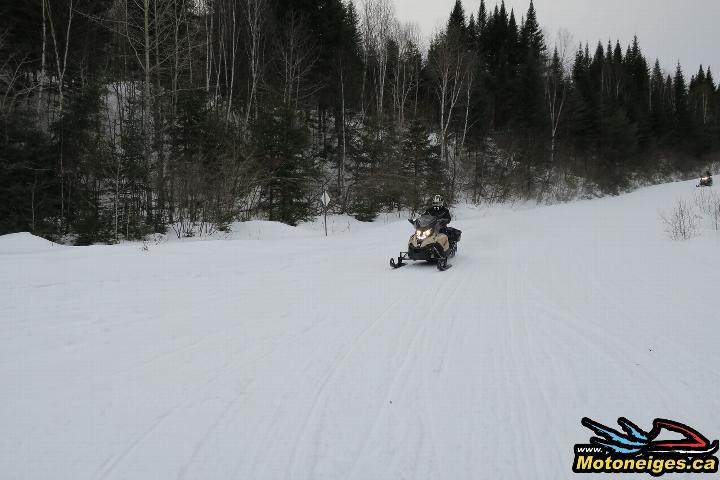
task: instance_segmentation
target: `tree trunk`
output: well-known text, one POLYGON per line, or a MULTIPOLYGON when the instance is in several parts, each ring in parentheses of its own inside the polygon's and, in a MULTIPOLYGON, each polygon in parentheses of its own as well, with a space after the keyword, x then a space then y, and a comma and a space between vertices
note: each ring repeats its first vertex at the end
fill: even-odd
POLYGON ((341 97, 341 118, 342 126, 341 124, 342 140, 342 153, 341 162, 339 170, 339 188, 341 195, 344 188, 344 174, 346 158, 346 137, 345 104, 344 81, 343 69, 341 60, 340 65, 340 75, 341 97))
POLYGON ((46 0, 41 0, 42 6, 42 40, 41 63, 37 104, 37 114, 40 119, 40 113, 42 101, 44 83, 46 76, 46 62, 47 40, 46 13, 46 0))

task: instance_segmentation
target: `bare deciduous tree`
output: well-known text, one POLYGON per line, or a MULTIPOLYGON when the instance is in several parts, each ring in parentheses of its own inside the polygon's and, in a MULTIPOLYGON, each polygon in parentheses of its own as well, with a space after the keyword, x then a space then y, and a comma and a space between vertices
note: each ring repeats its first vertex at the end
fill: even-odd
POLYGON ((264 56, 264 49, 266 34, 266 24, 268 12, 268 2, 265 0, 243 0, 243 19, 246 23, 245 27, 246 31, 245 45, 247 56, 249 73, 248 77, 246 110, 245 115, 245 126, 246 132, 254 111, 257 117, 257 94, 262 80, 264 56))
POLYGON ((304 26, 304 22, 292 11, 287 24, 281 32, 277 47, 278 53, 278 68, 281 78, 283 103, 286 107, 298 110, 300 102, 317 92, 319 86, 304 84, 305 79, 311 71, 317 60, 317 48, 304 26))
POLYGON ((392 35, 392 28, 395 22, 393 4, 388 0, 365 0, 362 6, 362 15, 361 28, 363 43, 364 64, 372 67, 369 72, 367 66, 363 74, 362 85, 362 110, 364 118, 366 108, 365 104, 366 78, 368 73, 372 76, 375 112, 378 126, 378 133, 380 133, 383 118, 385 99, 385 91, 387 78, 388 56, 388 43, 392 35))
POLYGON ((433 42, 428 61, 434 78, 433 83, 435 93, 439 103, 439 122, 440 126, 439 137, 441 152, 441 160, 448 162, 448 150, 447 145, 450 128, 454 112, 468 79, 469 69, 467 53, 461 41, 453 36, 442 33, 436 36, 433 42))
POLYGON ((665 230, 671 239, 676 240, 686 240, 696 236, 698 228, 696 211, 690 203, 684 200, 678 200, 673 210, 669 216, 661 212, 660 216, 665 226, 665 230))
POLYGON ((410 95, 417 86, 421 64, 420 54, 418 50, 420 39, 419 29, 416 24, 408 23, 402 24, 395 22, 392 38, 397 46, 397 57, 392 74, 392 85, 393 105, 399 133, 403 131, 406 119, 406 108, 410 95))
POLYGON ((550 163, 551 168, 554 167, 555 161, 557 135, 564 109, 570 82, 569 75, 569 47, 572 42, 572 38, 567 30, 561 29, 558 33, 557 40, 553 56, 549 63, 546 77, 545 94, 549 117, 551 134, 550 163))
MULTIPOLYGON (((42 1, 46 8, 47 18, 50 28, 51 36, 53 43, 55 62, 56 66, 58 93, 59 104, 58 111, 61 118, 64 110, 64 103, 65 91, 64 87, 67 70, 67 61, 70 48, 70 37, 74 13, 73 0, 69 0, 68 5, 68 15, 66 21, 64 44, 59 43, 50 2, 46 0, 42 1)), ((60 211, 61 224, 63 225, 66 213, 65 184, 65 172, 63 148, 61 146, 59 156, 59 170, 61 206, 60 211)))
POLYGON ((17 97, 21 93, 16 91, 15 87, 21 76, 21 69, 25 62, 24 58, 18 61, 15 53, 7 50, 7 43, 8 31, 0 31, 0 115, 5 115, 11 111, 17 97))

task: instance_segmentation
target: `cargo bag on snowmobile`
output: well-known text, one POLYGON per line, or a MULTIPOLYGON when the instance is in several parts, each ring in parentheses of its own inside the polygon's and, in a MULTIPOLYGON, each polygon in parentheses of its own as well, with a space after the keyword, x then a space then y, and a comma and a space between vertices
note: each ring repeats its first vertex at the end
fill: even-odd
POLYGON ((448 240, 452 243, 457 243, 460 241, 461 237, 462 231, 459 230, 454 228, 448 227, 446 229, 446 235, 448 236, 448 240))

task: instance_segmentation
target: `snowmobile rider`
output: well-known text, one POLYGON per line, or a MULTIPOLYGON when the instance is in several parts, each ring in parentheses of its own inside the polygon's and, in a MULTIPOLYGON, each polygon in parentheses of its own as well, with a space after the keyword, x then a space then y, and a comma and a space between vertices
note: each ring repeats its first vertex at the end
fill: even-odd
POLYGON ((447 235, 451 244, 456 244, 459 240, 461 233, 461 231, 449 226, 448 225, 452 219, 450 212, 440 195, 435 195, 433 198, 432 206, 426 210, 425 215, 431 215, 437 218, 446 220, 445 225, 440 229, 440 233, 447 235))
POLYGON ((432 206, 426 210, 425 215, 431 215, 438 218, 447 220, 448 224, 452 219, 449 209, 445 206, 442 197, 439 195, 435 195, 432 202, 432 206))

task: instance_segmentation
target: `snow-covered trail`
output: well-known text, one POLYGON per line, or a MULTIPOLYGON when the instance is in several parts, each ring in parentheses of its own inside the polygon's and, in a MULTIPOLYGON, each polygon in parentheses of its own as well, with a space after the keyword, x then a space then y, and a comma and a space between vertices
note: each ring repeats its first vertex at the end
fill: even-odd
POLYGON ((679 197, 693 195, 690 182, 648 188, 626 196, 523 211, 461 211, 455 225, 464 231, 460 253, 447 273, 420 263, 392 272, 386 264, 411 234, 404 220, 329 239, 308 235, 280 240, 168 243, 141 253, 137 245, 82 248, 49 247, 28 236, 0 237, 0 470, 4 479, 372 479, 571 478, 573 445, 590 437, 579 421, 585 415, 610 424, 622 415, 648 426, 655 416, 682 420, 714 438, 720 435, 720 414, 715 407, 720 389, 719 315, 713 306, 720 283, 720 238, 714 231, 684 244, 665 239, 657 213, 679 197), (32 240, 38 248, 16 248, 32 240))

